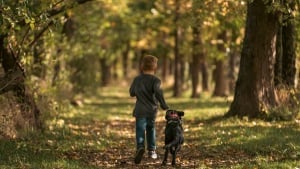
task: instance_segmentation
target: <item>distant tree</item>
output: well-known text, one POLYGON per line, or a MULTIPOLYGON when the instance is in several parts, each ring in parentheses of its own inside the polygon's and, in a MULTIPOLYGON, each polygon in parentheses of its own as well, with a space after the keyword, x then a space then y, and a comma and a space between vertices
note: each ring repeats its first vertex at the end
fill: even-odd
POLYGON ((236 57, 238 52, 241 45, 237 40, 244 35, 240 32, 243 28, 245 17, 244 18, 245 8, 244 1, 226 0, 228 1, 218 1, 218 5, 214 3, 213 7, 216 12, 215 17, 218 22, 216 22, 215 31, 214 35, 216 39, 216 43, 214 43, 216 48, 216 52, 214 57, 214 68, 213 79, 215 83, 213 94, 213 96, 228 96, 229 92, 234 90, 234 86, 233 84, 236 80, 236 73, 237 61, 236 57))
POLYGON ((238 78, 236 84, 236 88, 233 102, 231 104, 230 109, 226 114, 226 116, 238 116, 240 117, 247 116, 251 118, 255 118, 264 116, 266 111, 267 111, 278 103, 275 97, 274 82, 274 67, 276 48, 276 37, 278 29, 278 13, 271 9, 273 2, 269 1, 266 4, 264 0, 255 0, 252 2, 248 2, 245 34, 241 56, 240 68, 238 78))
POLYGON ((225 62, 226 54, 227 56, 226 49, 227 37, 226 32, 228 31, 223 30, 218 36, 218 41, 217 48, 219 53, 221 53, 221 57, 215 59, 215 68, 213 72, 213 79, 215 83, 215 87, 214 89, 213 96, 226 96, 228 95, 228 91, 227 74, 225 62))
POLYGON ((199 92, 199 78, 200 66, 200 62, 201 52, 198 52, 201 50, 200 46, 201 42, 200 35, 200 28, 195 25, 193 28, 193 45, 192 43, 193 50, 191 68, 192 88, 192 93, 191 97, 194 98, 195 98, 199 97, 200 93, 199 92))
MULTIPOLYGON (((62 38, 61 36, 61 41, 67 41, 67 43, 71 44, 71 40, 75 37, 74 36, 76 29, 76 24, 72 16, 71 15, 66 13, 64 16, 65 18, 65 22, 63 23, 63 27, 61 32, 62 38)), ((60 56, 62 51, 63 51, 62 46, 58 46, 56 56, 54 56, 57 61, 56 62, 54 68, 54 73, 52 79, 52 86, 55 86, 59 80, 59 76, 62 68, 61 67, 61 61, 60 56)))
POLYGON ((284 1, 282 5, 286 7, 283 14, 281 23, 279 23, 279 27, 277 35, 277 45, 275 69, 275 85, 278 86, 295 87, 296 67, 296 39, 297 35, 296 34, 295 19, 292 13, 293 12, 295 11, 295 7, 296 3, 294 1, 290 2, 288 2, 284 1))
POLYGON ((129 41, 125 41, 125 47, 123 51, 122 52, 122 63, 123 73, 123 77, 127 78, 128 76, 128 69, 129 71, 128 65, 129 59, 130 45, 130 41, 128 40, 129 41))
POLYGON ((180 6, 180 0, 175 0, 174 20, 174 26, 175 24, 174 33, 174 58, 175 56, 174 63, 174 83, 173 92, 173 96, 177 97, 182 95, 182 81, 181 66, 182 66, 181 61, 182 58, 180 57, 179 44, 180 43, 179 40, 181 35, 180 33, 179 22, 180 12, 179 14, 180 6))
MULTIPOLYGON (((192 39, 193 37, 192 44, 192 57, 190 67, 192 86, 192 93, 190 97, 195 98, 199 97, 200 93, 199 87, 200 75, 200 71, 203 70, 202 73, 205 72, 205 66, 203 63, 205 62, 204 57, 202 40, 202 32, 203 16, 199 10, 203 10, 204 3, 202 2, 193 1, 192 6, 191 14, 193 18, 192 27, 192 39)), ((202 76, 202 88, 208 87, 205 85, 207 82, 205 76, 202 76)))

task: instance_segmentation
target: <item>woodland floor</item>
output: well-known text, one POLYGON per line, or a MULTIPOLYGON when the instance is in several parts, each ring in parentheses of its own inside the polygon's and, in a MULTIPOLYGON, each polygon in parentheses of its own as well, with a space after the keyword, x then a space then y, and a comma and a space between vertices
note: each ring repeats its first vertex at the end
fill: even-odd
MULTIPOLYGON (((157 151, 159 158, 155 160, 148 158, 145 152, 142 162, 138 165, 134 164, 133 158, 135 154, 135 137, 134 132, 135 126, 134 119, 131 115, 131 113, 135 100, 123 94, 118 92, 113 95, 113 93, 106 90, 100 92, 101 98, 105 98, 99 102, 95 98, 85 102, 89 110, 93 109, 100 113, 108 113, 105 115, 97 115, 101 119, 93 118, 93 113, 88 113, 88 117, 92 119, 86 121, 81 124, 71 124, 72 120, 67 122, 71 132, 86 133, 87 138, 96 133, 101 141, 98 144, 107 144, 98 150, 94 150, 90 148, 78 150, 73 150, 66 152, 64 158, 79 160, 91 166, 102 168, 173 168, 170 163, 171 157, 170 155, 168 166, 163 167, 161 164, 164 153, 163 146, 165 121, 164 118, 164 112, 160 111, 156 122, 157 138, 157 151)), ((206 122, 196 118, 197 120, 184 120, 185 138, 185 142, 181 150, 177 156, 177 164, 176 168, 199 168, 201 165, 209 167, 226 166, 232 164, 241 162, 245 159, 252 158, 245 153, 233 150, 225 150, 221 152, 212 149, 201 142, 201 136, 195 132, 199 131, 206 122)), ((185 104, 190 105, 194 103, 185 102, 180 106, 176 105, 176 101, 170 102, 176 107, 182 109, 185 104)), ((189 115, 192 117, 195 115, 189 115)))
MULTIPOLYGON (((73 169, 86 168, 171 168, 170 157, 167 166, 161 166, 164 151, 163 146, 165 121, 163 111, 160 111, 157 120, 157 152, 160 157, 156 160, 151 160, 145 155, 140 165, 134 165, 133 159, 135 152, 135 146, 134 119, 131 114, 136 99, 128 97, 128 89, 116 87, 101 89, 88 97, 82 98, 82 106, 69 107, 67 113, 60 114, 55 121, 44 134, 23 139, 0 141, 0 168, 44 169, 63 168, 73 169)), ((248 169, 272 168, 295 169, 300 167, 300 125, 298 120, 290 122, 267 122, 258 120, 254 121, 233 118, 223 119, 222 116, 228 109, 230 102, 228 98, 213 98, 204 95, 197 99, 190 99, 189 97, 171 98, 171 94, 167 90, 166 97, 171 108, 185 111, 183 122, 185 142, 177 157, 177 168, 235 168, 248 169)))
MULTIPOLYGON (((104 150, 93 150, 89 149, 83 150, 74 150, 65 153, 65 158, 81 160, 89 165, 101 168, 172 168, 170 162, 170 155, 168 166, 161 166, 164 150, 162 149, 164 136, 163 134, 164 122, 162 121, 158 121, 157 126, 158 133, 157 134, 158 147, 157 152, 160 157, 156 160, 150 159, 145 154, 141 164, 137 165, 134 164, 133 159, 135 150, 133 132, 134 124, 133 126, 133 121, 120 120, 118 121, 114 121, 98 124, 94 124, 92 128, 87 128, 86 132, 96 130, 98 127, 100 133, 106 132, 113 129, 116 133, 107 137, 114 137, 113 143, 109 143, 104 150)), ((185 143, 177 157, 177 168, 218 168, 229 167, 246 161, 250 161, 255 157, 240 150, 236 150, 229 147, 218 148, 209 146, 202 144, 200 136, 187 131, 185 134, 185 143)), ((189 131, 196 131, 200 124, 192 121, 186 121, 189 125, 189 131)))

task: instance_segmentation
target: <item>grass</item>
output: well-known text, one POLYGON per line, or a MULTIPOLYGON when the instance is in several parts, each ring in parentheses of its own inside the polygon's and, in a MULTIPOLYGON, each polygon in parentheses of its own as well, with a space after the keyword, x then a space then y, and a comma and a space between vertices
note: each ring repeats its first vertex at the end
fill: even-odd
MULTIPOLYGON (((161 167, 160 163, 163 155, 163 147, 164 112, 160 110, 157 120, 157 139, 159 159, 155 161, 145 158, 140 165, 133 165, 133 158, 135 149, 134 132, 134 119, 131 114, 135 100, 129 97, 127 88, 110 87, 101 89, 83 100, 83 107, 70 107, 66 113, 61 113, 59 117, 55 122, 49 123, 49 130, 42 134, 33 133, 22 139, 0 141, 0 168, 7 169, 51 169, 55 168, 70 169, 85 168, 89 169, 100 168, 167 168, 171 166, 161 167)), ((177 98, 171 98, 170 93, 166 93, 167 100, 171 108, 185 110, 184 125, 185 144, 178 155, 178 168, 218 168, 251 169, 256 168, 263 169, 272 168, 293 169, 300 168, 300 125, 298 120, 282 122, 268 122, 257 120, 253 121, 245 119, 230 118, 226 119, 220 118, 228 109, 231 99, 217 98, 210 98, 208 94, 204 94, 198 99, 192 99, 187 97, 177 98)))

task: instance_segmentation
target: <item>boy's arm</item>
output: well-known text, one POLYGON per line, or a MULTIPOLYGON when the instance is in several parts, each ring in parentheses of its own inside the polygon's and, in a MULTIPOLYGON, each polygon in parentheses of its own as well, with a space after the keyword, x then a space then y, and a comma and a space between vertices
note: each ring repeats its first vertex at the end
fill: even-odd
POLYGON ((136 96, 135 91, 135 81, 134 79, 133 83, 132 83, 130 88, 129 91, 131 97, 135 97, 136 96))
POLYGON ((161 81, 159 80, 155 82, 154 85, 154 91, 156 99, 158 100, 162 109, 165 110, 169 109, 169 107, 166 102, 164 98, 162 89, 161 88, 161 81))

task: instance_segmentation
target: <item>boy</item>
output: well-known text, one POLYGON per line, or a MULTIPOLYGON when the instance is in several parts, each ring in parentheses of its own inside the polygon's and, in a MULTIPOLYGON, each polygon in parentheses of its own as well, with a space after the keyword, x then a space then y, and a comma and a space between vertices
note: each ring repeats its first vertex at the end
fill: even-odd
POLYGON ((136 102, 135 107, 133 111, 133 115, 136 120, 136 147, 137 149, 134 161, 135 161, 136 165, 140 163, 143 157, 145 150, 145 131, 146 133, 148 156, 156 160, 157 156, 156 151, 156 137, 155 120, 158 110, 158 101, 162 109, 165 110, 170 109, 166 103, 160 86, 162 81, 154 75, 156 71, 157 67, 157 62, 158 60, 155 56, 147 55, 142 59, 140 70, 141 68, 141 74, 136 77, 131 85, 129 92, 131 97, 136 97, 136 102))

